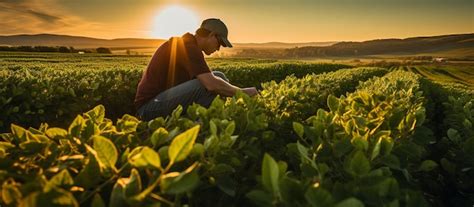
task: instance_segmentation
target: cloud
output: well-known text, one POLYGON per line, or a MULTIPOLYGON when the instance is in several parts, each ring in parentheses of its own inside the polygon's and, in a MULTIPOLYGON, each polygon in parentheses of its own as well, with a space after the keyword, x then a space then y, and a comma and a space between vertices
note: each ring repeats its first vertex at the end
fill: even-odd
POLYGON ((70 13, 59 5, 57 0, 0 0, 0 20, 0 35, 23 34, 48 33, 65 34, 78 34, 83 35, 94 34, 89 32, 100 28, 102 25, 98 23, 83 20, 83 19, 70 13), (83 33, 80 31, 86 31, 83 33))
POLYGON ((56 21, 61 19, 60 17, 51 15, 46 13, 35 11, 34 11, 30 9, 31 10, 27 10, 27 12, 40 19, 46 22, 50 22, 54 23, 56 21))

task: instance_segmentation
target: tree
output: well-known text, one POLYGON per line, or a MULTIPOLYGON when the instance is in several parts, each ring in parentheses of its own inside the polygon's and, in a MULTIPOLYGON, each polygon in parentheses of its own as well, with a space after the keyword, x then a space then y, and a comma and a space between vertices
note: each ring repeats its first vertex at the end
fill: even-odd
POLYGON ((70 53, 71 51, 68 47, 62 46, 58 48, 58 51, 61 53, 70 53))
POLYGON ((108 49, 110 48, 100 47, 96 49, 97 53, 111 54, 112 53, 110 49, 108 49))

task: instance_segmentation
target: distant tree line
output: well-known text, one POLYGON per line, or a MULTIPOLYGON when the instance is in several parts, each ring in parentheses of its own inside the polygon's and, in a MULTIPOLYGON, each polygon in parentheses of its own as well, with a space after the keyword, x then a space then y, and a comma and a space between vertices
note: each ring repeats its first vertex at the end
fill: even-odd
POLYGON ((18 46, 14 47, 8 46, 0 46, 0 51, 22 52, 49 52, 70 53, 76 53, 80 52, 89 53, 99 53, 110 54, 112 53, 110 49, 109 48, 101 47, 95 49, 75 49, 74 47, 58 46, 18 46))

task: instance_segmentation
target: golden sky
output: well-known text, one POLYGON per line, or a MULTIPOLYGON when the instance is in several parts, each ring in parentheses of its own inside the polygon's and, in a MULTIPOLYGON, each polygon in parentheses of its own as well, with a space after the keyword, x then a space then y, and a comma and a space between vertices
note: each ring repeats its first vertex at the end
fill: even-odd
POLYGON ((167 38, 171 35, 169 25, 185 25, 178 29, 194 30, 193 25, 199 24, 203 19, 213 17, 222 19, 229 27, 229 41, 238 43, 259 42, 312 42, 335 41, 358 41, 387 38, 400 38, 462 33, 474 33, 474 0, 257 0, 118 0, 0 0, 0 35, 49 33, 75 35, 109 39, 118 38, 167 38), (183 14, 174 10, 170 13, 179 16, 173 19, 163 14, 163 10, 171 5, 187 12, 183 14))

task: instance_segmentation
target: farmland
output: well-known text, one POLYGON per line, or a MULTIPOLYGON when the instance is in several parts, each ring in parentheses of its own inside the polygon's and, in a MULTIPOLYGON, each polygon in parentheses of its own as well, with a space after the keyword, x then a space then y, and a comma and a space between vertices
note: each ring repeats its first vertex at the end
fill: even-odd
POLYGON ((216 98, 208 109, 195 104, 185 111, 179 106, 169 117, 160 117, 146 123, 135 117, 132 104, 137 84, 150 57, 88 54, 0 53, 0 97, 1 111, 0 160, 1 206, 268 206, 470 206, 474 201, 474 111, 473 67, 468 64, 422 64, 373 67, 363 63, 353 64, 322 63, 309 61, 258 59, 208 59, 211 69, 223 71, 231 82, 239 86, 256 86, 261 90, 259 97, 251 98, 241 93, 226 99, 216 98))

